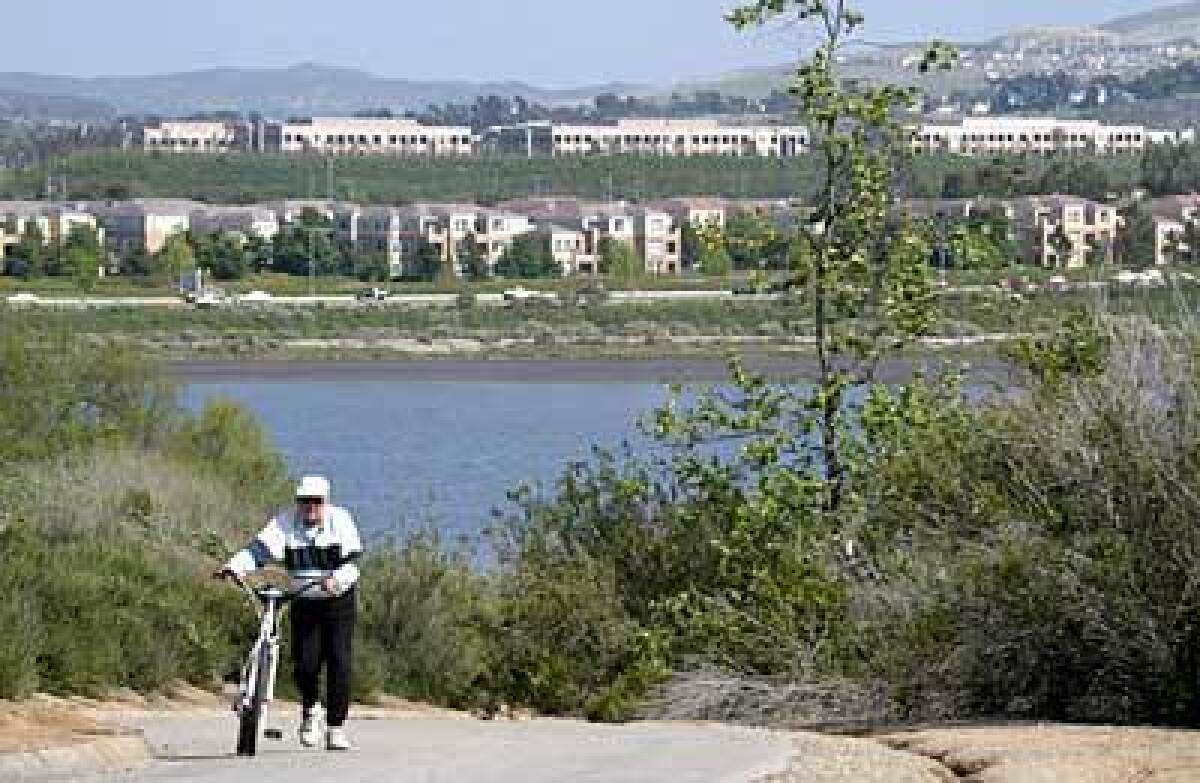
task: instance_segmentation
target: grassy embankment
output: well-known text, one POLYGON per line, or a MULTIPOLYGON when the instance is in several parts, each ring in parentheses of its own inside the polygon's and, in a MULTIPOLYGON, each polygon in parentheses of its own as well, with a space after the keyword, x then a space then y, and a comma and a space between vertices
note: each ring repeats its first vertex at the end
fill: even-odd
MULTIPOLYGON (((208 309, 115 308, 34 310, 44 323, 57 324, 101 346, 114 342, 132 343, 158 357, 174 359, 236 358, 349 359, 439 355, 554 358, 711 356, 730 346, 753 352, 805 354, 812 329, 811 315, 803 297, 771 301, 749 297, 721 300, 555 307, 540 305, 500 307, 471 304, 469 297, 454 307, 426 307, 368 304, 339 307, 260 305, 208 309)), ((1016 299, 1000 292, 942 294, 943 316, 933 335, 967 339, 992 334, 1031 334, 1054 327, 1063 313, 1102 302, 1115 313, 1146 312, 1161 320, 1169 320, 1181 301, 1189 306, 1197 299, 1196 289, 1145 289, 1124 287, 1107 292, 1033 293, 1016 299)), ((993 351, 980 346, 973 353, 993 351)))

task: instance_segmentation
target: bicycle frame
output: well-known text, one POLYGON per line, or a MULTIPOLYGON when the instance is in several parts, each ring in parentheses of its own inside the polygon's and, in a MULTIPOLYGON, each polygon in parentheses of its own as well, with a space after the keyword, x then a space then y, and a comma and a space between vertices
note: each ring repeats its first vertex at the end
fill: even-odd
MULTIPOLYGON (((237 699, 232 707, 239 716, 238 754, 250 756, 256 754, 257 740, 261 721, 274 697, 274 691, 279 659, 279 619, 283 605, 298 597, 311 588, 319 584, 319 580, 312 580, 288 592, 274 586, 267 586, 254 590, 241 577, 236 575, 232 578, 250 598, 259 616, 259 631, 242 668, 237 699)), ((282 739, 282 733, 277 729, 268 729, 264 734, 271 739, 282 739)))
POLYGON ((257 592, 243 584, 243 588, 253 598, 258 609, 260 622, 258 634, 243 665, 239 688, 238 701, 235 710, 250 709, 255 695, 256 683, 260 682, 258 675, 260 663, 264 659, 269 665, 266 681, 268 691, 260 696, 262 705, 269 705, 273 700, 279 653, 278 622, 281 608, 285 594, 277 588, 269 587, 257 592), (265 659, 261 654, 265 648, 266 652, 265 659))

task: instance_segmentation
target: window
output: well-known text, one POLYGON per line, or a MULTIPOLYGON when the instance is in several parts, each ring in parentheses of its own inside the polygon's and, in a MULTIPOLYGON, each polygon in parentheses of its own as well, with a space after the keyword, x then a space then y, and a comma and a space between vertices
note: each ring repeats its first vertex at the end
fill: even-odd
POLYGON ((367 145, 369 143, 367 135, 359 134, 359 144, 363 145, 367 145))
POLYGON ((382 136, 380 135, 375 135, 374 138, 374 143, 377 147, 378 146, 382 145, 382 136))
POLYGON ((625 232, 625 220, 620 218, 613 220, 613 232, 625 232))
POLYGON ((503 219, 493 219, 491 223, 492 231, 502 231, 504 227, 504 223, 503 219))
MULTIPOLYGON (((292 142, 292 134, 284 134, 284 143, 288 143, 292 142)), ((152 142, 153 144, 153 139, 152 142)))

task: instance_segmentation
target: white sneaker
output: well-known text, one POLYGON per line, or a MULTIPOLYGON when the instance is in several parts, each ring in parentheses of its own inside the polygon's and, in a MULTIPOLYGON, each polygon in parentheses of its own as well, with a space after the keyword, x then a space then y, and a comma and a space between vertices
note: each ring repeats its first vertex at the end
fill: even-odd
POLYGON ((352 745, 348 738, 344 729, 340 727, 333 727, 328 730, 326 737, 326 747, 328 750, 341 751, 348 751, 352 749, 352 745))
POLYGON ((304 713, 299 731, 299 741, 305 747, 314 747, 318 745, 322 731, 323 715, 321 705, 317 704, 311 710, 304 713))

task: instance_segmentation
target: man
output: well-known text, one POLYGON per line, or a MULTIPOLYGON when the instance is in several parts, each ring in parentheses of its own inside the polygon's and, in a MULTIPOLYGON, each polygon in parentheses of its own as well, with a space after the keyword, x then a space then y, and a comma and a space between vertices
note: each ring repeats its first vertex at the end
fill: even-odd
POLYGON ((303 710, 299 738, 304 747, 316 746, 321 736, 322 710, 318 699, 320 670, 325 664, 328 717, 326 749, 344 751, 352 748, 344 729, 350 698, 352 639, 356 615, 356 586, 362 549, 358 532, 348 510, 329 504, 330 484, 323 476, 306 476, 295 489, 296 511, 275 516, 246 549, 235 555, 217 575, 224 578, 232 574, 242 576, 268 564, 283 561, 294 589, 305 583, 319 580, 291 605, 292 647, 295 682, 302 699, 303 710))

